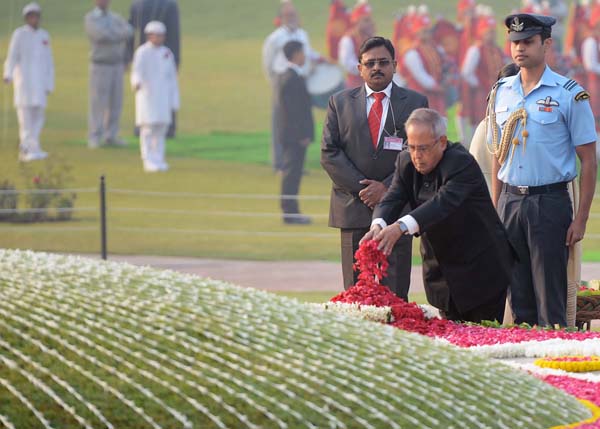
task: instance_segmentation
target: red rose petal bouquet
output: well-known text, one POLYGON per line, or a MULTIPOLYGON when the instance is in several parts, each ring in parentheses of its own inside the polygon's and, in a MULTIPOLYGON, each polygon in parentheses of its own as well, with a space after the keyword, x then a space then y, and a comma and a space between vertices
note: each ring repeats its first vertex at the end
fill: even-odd
POLYGON ((360 246, 355 255, 356 262, 354 266, 355 271, 359 271, 358 282, 354 286, 332 298, 332 302, 356 303, 364 305, 383 306, 391 306, 394 319, 392 325, 401 329, 428 335, 434 326, 434 332, 444 331, 443 326, 450 322, 437 319, 427 320, 422 310, 414 303, 408 303, 394 294, 389 288, 381 284, 381 280, 387 276, 388 262, 385 254, 378 249, 378 243, 373 240, 365 242, 360 246))

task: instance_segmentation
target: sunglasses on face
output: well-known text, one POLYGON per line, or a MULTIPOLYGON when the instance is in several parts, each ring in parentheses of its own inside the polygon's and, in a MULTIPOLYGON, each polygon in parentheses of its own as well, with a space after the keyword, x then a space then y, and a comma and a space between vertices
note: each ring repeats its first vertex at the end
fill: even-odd
POLYGON ((390 65, 392 61, 389 59, 373 59, 375 60, 370 60, 363 62, 362 61, 362 65, 368 69, 371 69, 377 65, 377 64, 382 68, 386 67, 390 65))

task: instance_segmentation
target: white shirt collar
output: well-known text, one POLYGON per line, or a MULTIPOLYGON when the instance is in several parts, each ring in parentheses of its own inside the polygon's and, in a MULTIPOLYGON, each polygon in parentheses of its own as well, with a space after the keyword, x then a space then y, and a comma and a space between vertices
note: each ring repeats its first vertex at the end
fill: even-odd
POLYGON ((102 16, 106 14, 108 14, 108 9, 103 10, 97 6, 96 6, 93 11, 94 15, 97 16, 102 16))
MULTIPOLYGON (((391 98, 391 94, 393 83, 394 82, 390 82, 390 84, 382 91, 378 91, 385 93, 385 95, 389 98, 391 98)), ((366 95, 367 98, 377 91, 372 90, 368 85, 369 84, 365 83, 366 95)))
POLYGON ((302 68, 296 64, 288 61, 287 64, 287 68, 289 68, 295 70, 298 74, 302 74, 302 68))
POLYGON ((282 28, 286 30, 287 32, 291 34, 295 34, 300 28, 301 27, 293 28, 289 27, 286 25, 282 25, 282 28))

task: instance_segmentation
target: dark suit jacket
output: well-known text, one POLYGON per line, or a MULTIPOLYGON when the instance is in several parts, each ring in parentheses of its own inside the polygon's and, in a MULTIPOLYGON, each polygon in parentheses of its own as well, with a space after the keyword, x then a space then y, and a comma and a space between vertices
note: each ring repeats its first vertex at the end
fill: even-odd
MULTIPOLYGON (((369 129, 366 107, 366 94, 365 85, 356 88, 342 91, 330 97, 322 139, 321 164, 333 181, 330 206, 330 216, 329 223, 331 227, 352 229, 369 228, 371 223, 372 210, 360 200, 358 194, 365 186, 359 183, 363 178, 383 182, 387 187, 391 184, 398 151, 383 150, 383 140, 387 133, 383 132, 376 150, 373 146, 369 129)), ((404 123, 413 110, 428 106, 427 98, 416 92, 392 84, 390 109, 393 109, 393 116, 388 109, 385 130, 391 135, 396 132, 398 137, 406 138, 404 123)))
POLYGON ((304 78, 297 73, 294 69, 288 68, 285 72, 275 78, 276 100, 275 119, 278 126, 278 140, 282 145, 293 144, 297 144, 304 139, 308 139, 314 142, 314 122, 312 112, 312 107, 311 98, 307 90, 304 78))
POLYGON ((493 206, 484 177, 475 159, 460 144, 449 144, 441 161, 433 171, 425 176, 417 172, 413 165, 408 152, 403 152, 398 158, 392 185, 384 198, 374 210, 373 218, 382 218, 390 224, 398 220, 401 209, 407 202, 412 210, 408 213, 417 221, 420 228, 424 283, 428 299, 431 304, 444 310, 448 309, 448 299, 450 295, 459 311, 464 312, 492 299, 508 287, 515 258, 505 230, 493 206))
POLYGON ((179 11, 176 0, 135 0, 130 8, 129 22, 138 34, 128 42, 128 57, 131 62, 135 48, 146 42, 146 37, 144 31, 146 24, 151 21, 157 20, 163 23, 167 29, 165 44, 172 52, 177 66, 180 64, 180 34, 179 11))

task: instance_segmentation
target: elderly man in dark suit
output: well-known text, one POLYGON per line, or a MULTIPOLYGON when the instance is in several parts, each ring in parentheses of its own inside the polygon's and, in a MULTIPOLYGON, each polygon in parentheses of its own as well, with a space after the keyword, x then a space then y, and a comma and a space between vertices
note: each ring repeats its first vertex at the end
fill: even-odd
MULTIPOLYGON (((427 98, 417 93, 397 86, 391 81, 396 67, 394 47, 390 41, 381 37, 373 37, 365 41, 360 48, 358 69, 365 84, 360 87, 339 92, 331 97, 323 132, 321 163, 333 181, 330 209, 330 227, 341 228, 342 266, 345 289, 357 282, 357 274, 353 271, 354 255, 361 239, 369 230, 373 208, 383 197, 392 180, 396 158, 404 146, 405 135, 404 122, 414 109, 428 106, 427 98)), ((411 237, 405 237, 398 242, 389 258, 390 265, 389 274, 384 283, 399 296, 407 300, 410 281, 412 242, 411 237)))
POLYGON ((364 238, 379 241, 379 248, 389 255, 398 239, 407 235, 420 234, 423 263, 423 277, 428 301, 440 309, 445 317, 452 320, 479 322, 483 320, 501 320, 515 256, 505 230, 495 210, 483 175, 476 161, 462 145, 449 143, 446 136, 446 121, 435 110, 418 108, 406 121, 407 143, 408 150, 398 157, 391 187, 374 211, 371 230, 364 238), (411 211, 403 216, 400 211, 408 202, 411 211))
MULTIPOLYGON (((144 32, 146 25, 151 21, 160 21, 166 26, 167 30, 166 37, 164 45, 170 49, 174 56, 175 62, 178 69, 180 64, 180 22, 178 5, 176 0, 134 0, 130 8, 129 22, 133 27, 136 32, 135 37, 129 40, 128 47, 128 62, 132 61, 135 49, 146 42, 146 35, 144 32)), ((167 133, 167 137, 171 138, 175 136, 176 130, 176 115, 173 111, 171 124, 167 133)), ((139 131, 136 127, 135 134, 139 136, 139 131)))
POLYGON ((285 71, 276 77, 275 87, 276 91, 276 100, 275 119, 279 125, 277 137, 282 146, 282 164, 281 207, 284 214, 283 221, 287 224, 311 224, 311 219, 307 216, 300 214, 297 199, 308 145, 314 141, 314 124, 311 99, 306 87, 306 83, 301 74, 301 68, 305 62, 304 45, 298 41, 289 41, 284 45, 283 50, 288 63, 285 71))

